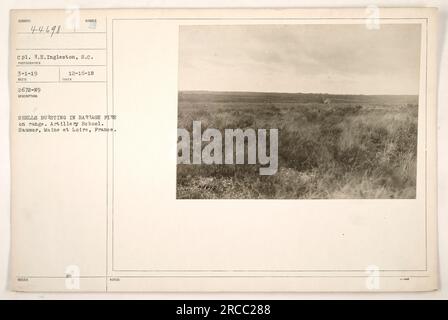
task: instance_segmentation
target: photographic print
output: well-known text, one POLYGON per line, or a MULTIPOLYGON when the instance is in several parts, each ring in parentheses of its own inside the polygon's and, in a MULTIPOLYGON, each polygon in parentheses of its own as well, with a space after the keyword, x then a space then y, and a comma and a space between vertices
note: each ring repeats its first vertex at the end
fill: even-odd
POLYGON ((211 25, 179 26, 179 59, 177 193, 177 199, 410 199, 416 196, 417 131, 420 57, 420 24, 382 24, 376 28, 369 28, 364 24, 286 24, 282 25, 211 25))

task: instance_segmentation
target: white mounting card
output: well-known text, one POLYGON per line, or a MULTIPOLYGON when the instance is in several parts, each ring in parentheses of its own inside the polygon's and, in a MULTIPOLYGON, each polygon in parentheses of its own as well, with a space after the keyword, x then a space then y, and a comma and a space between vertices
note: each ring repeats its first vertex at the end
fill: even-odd
POLYGON ((436 171, 437 9, 428 8, 368 8, 350 9, 126 9, 11 10, 10 18, 10 68, 12 205, 12 232, 10 288, 17 291, 433 291, 438 287, 437 256, 437 175, 436 171))

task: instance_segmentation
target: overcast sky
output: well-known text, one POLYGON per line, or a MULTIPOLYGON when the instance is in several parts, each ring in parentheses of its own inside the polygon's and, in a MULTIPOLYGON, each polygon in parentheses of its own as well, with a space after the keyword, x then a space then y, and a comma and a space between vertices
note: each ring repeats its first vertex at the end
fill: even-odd
POLYGON ((273 92, 297 92, 351 94, 418 94, 419 85, 420 25, 412 24, 382 24, 380 30, 368 30, 363 23, 358 25, 274 25, 228 26, 181 26, 179 37, 179 90, 242 91, 273 92))

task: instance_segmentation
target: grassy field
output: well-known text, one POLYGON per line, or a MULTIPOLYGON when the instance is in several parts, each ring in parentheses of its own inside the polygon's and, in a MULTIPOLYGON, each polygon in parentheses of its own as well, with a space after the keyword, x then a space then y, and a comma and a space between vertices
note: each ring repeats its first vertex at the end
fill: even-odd
POLYGON ((416 186, 417 120, 417 96, 365 96, 306 94, 248 93, 181 92, 179 96, 178 127, 191 131, 193 121, 202 121, 202 130, 213 128, 222 130, 232 128, 279 129, 278 172, 271 176, 259 176, 258 165, 177 165, 177 198, 205 199, 270 199, 274 198, 295 199, 376 198, 415 198, 416 186))

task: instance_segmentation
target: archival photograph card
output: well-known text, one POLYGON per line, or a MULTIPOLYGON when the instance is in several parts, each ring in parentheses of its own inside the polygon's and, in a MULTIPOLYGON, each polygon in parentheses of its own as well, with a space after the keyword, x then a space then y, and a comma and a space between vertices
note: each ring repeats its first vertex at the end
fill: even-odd
POLYGON ((15 291, 49 292, 192 291, 249 292, 340 291, 429 291, 438 289, 437 252, 436 94, 437 86, 437 8, 367 8, 349 9, 112 9, 14 10, 10 12, 11 194, 11 243, 10 288, 15 291))

